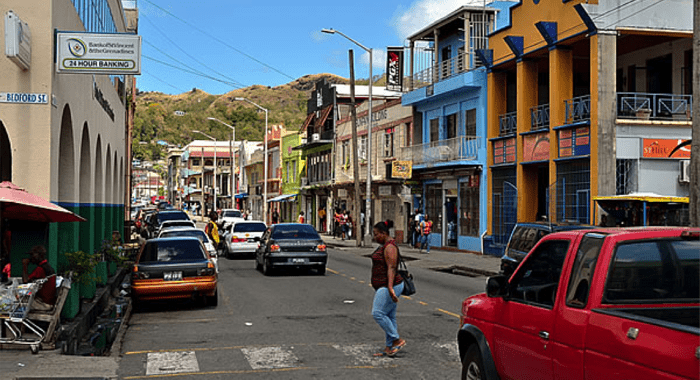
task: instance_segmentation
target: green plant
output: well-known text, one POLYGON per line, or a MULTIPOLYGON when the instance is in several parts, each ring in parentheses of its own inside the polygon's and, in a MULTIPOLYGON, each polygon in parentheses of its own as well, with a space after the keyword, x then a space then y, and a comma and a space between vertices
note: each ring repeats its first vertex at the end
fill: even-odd
POLYGON ((64 269, 71 273, 72 280, 81 284, 87 284, 92 280, 94 280, 95 274, 95 267, 97 260, 96 255, 80 251, 71 252, 64 253, 68 262, 68 266, 64 269))
POLYGON ((124 267, 128 259, 123 253, 123 249, 119 244, 114 244, 111 240, 105 239, 102 243, 100 251, 101 260, 116 263, 120 267, 124 267))

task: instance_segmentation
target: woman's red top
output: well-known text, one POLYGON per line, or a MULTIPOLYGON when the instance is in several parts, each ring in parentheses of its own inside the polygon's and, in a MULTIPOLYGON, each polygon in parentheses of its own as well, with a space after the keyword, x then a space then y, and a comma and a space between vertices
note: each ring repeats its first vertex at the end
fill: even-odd
MULTIPOLYGON (((388 267, 384 253, 385 249, 388 245, 392 245, 395 247, 398 255, 399 250, 395 240, 391 239, 382 246, 378 247, 372 255, 372 270, 371 283, 374 289, 376 290, 383 287, 387 287, 388 279, 388 267)), ((396 270, 395 274, 393 286, 400 284, 403 280, 403 279, 396 270)), ((397 258, 397 266, 398 264, 398 256, 397 258)))

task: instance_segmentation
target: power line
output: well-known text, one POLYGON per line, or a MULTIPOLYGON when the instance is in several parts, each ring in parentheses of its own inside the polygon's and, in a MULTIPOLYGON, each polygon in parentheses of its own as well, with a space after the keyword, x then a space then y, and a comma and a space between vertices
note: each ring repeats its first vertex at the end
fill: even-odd
POLYGON ((154 58, 143 54, 142 53, 142 57, 169 67, 188 73, 198 76, 202 77, 222 83, 235 87, 238 87, 232 83, 204 74, 198 73, 191 70, 187 70, 177 66, 168 63, 154 58))
POLYGON ((185 90, 181 90, 183 89, 178 88, 171 84, 161 79, 156 76, 145 70, 142 70, 143 72, 151 77, 156 80, 164 84, 173 88, 174 89, 183 93, 188 92, 185 90))
MULTIPOLYGON (((233 78, 227 76, 221 73, 210 67, 190 54, 184 49, 182 48, 171 39, 153 22, 145 15, 141 16, 158 31, 163 37, 184 54, 202 66, 210 70, 220 76, 231 81, 240 85, 240 87, 247 87, 247 86, 233 78)), ((153 45, 149 43, 149 45, 153 46, 156 50, 161 51, 163 54, 168 55, 167 53, 164 53, 153 45)), ((175 61, 184 65, 186 65, 176 59, 171 57, 175 61)), ((188 66, 187 67, 194 70, 192 67, 188 66)))
POLYGON ((143 0, 172 17, 190 27, 196 30, 210 38, 233 50, 242 55, 252 60, 257 63, 266 67, 290 79, 294 80, 297 79, 277 69, 238 49, 217 37, 195 26, 173 14, 167 10, 161 7, 149 0, 143 0))

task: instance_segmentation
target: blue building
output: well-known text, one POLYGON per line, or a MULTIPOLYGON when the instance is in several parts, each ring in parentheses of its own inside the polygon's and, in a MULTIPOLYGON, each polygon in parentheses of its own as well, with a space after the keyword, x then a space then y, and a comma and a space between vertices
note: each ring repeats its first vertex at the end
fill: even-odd
POLYGON ((408 37, 410 74, 408 81, 408 91, 402 98, 402 105, 413 107, 414 121, 412 135, 413 144, 405 148, 404 158, 412 160, 413 207, 426 214, 433 223, 430 246, 483 252, 482 235, 487 229, 488 198, 486 174, 487 158, 487 70, 484 64, 485 56, 480 53, 488 48, 488 36, 500 25, 509 25, 509 8, 518 3, 503 1, 480 6, 463 6, 448 15, 408 37))

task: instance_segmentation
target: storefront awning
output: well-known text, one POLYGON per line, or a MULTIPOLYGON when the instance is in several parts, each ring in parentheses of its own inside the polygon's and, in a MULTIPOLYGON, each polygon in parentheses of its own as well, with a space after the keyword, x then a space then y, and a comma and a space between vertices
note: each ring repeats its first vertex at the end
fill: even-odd
POLYGON ((289 201, 294 200, 292 199, 298 195, 296 194, 284 194, 279 196, 278 196, 271 199, 268 199, 268 202, 276 202, 289 201))

